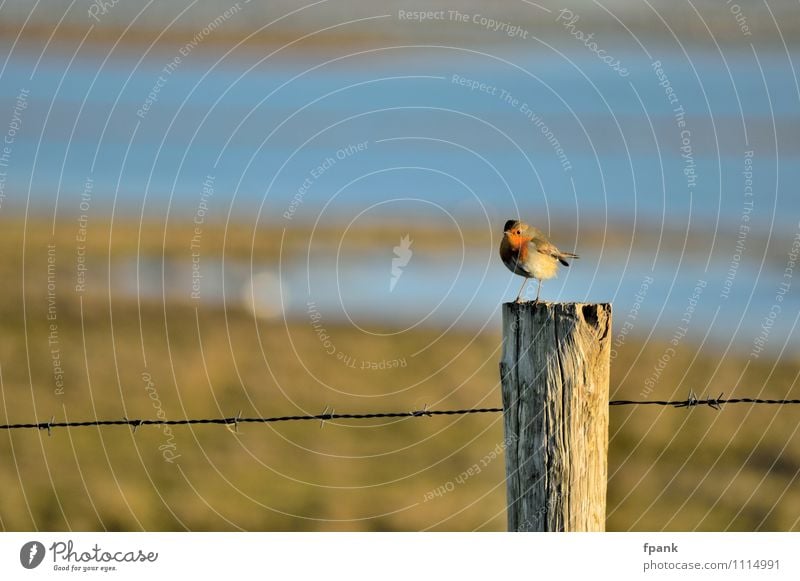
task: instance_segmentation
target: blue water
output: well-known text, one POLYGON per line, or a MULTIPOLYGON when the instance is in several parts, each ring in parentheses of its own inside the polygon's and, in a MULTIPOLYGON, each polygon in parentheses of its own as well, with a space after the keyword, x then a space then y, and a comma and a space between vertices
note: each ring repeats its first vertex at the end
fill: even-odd
MULTIPOLYGON (((449 48, 387 50, 328 62, 320 57, 270 58, 250 52, 218 61, 219 56, 196 51, 169 74, 162 71, 177 53, 138 54, 93 52, 48 51, 40 62, 38 52, 16 48, 0 73, 0 136, 6 133, 21 88, 30 91, 12 144, 0 212, 15 215, 26 208, 62 220, 77 214, 87 178, 93 182, 89 213, 160 216, 176 222, 192 220, 203 197, 203 182, 213 182, 213 194, 206 196, 209 220, 235 219, 284 227, 321 220, 346 224, 374 220, 406 220, 411 232, 418 219, 446 224, 500 225, 509 216, 523 215, 540 224, 574 222, 580 231, 636 221, 641 228, 736 233, 743 221, 745 152, 753 151, 753 207, 748 215, 751 240, 768 238, 779 261, 762 266, 762 255, 747 245, 729 298, 719 296, 734 250, 730 243, 708 263, 703 248, 699 259, 687 261, 671 238, 660 248, 663 257, 653 264, 654 247, 633 243, 631 248, 600 256, 595 249, 581 249, 581 265, 545 286, 551 299, 614 300, 617 313, 628 314, 644 276, 656 276, 636 324, 655 325, 667 336, 684 312, 698 278, 709 284, 692 319, 693 334, 726 340, 749 346, 773 303, 800 219, 800 92, 788 55, 775 48, 764 51, 692 49, 689 58, 679 50, 614 51, 631 73, 623 79, 580 45, 561 57, 543 51, 496 48, 491 56, 449 48), (671 104, 652 63, 658 60, 677 100, 671 104), (486 85, 474 91, 454 81, 454 74, 486 85), (148 111, 143 109, 161 74, 160 88, 148 111)), ((322 297, 332 317, 401 322, 423 319, 442 325, 457 319, 473 325, 495 320, 499 302, 516 296, 517 283, 489 253, 479 258, 467 255, 463 270, 445 275, 440 256, 417 256, 393 295, 364 292, 376 271, 387 276, 396 240, 376 242, 374 261, 347 262, 338 273, 328 264, 315 269, 315 288, 328 288, 342 280, 343 303, 322 297)), ((789 291, 768 341, 775 347, 793 337, 800 282, 789 291)), ((302 269, 282 275, 282 284, 291 286, 289 312, 303 311, 307 286, 302 269)), ((0 55, 8 55, 9 45, 0 43, 0 55)))
POLYGON ((411 196, 430 200, 449 210, 473 199, 489 205, 492 218, 512 213, 516 204, 526 213, 628 219, 641 214, 645 219, 683 224, 689 220, 738 220, 741 172, 745 150, 756 151, 758 202, 754 218, 768 228, 774 211, 780 225, 794 225, 800 202, 789 186, 800 178, 800 123, 797 86, 786 56, 778 53, 725 52, 727 65, 709 50, 689 60, 674 50, 651 55, 660 62, 684 110, 698 181, 688 188, 676 118, 647 56, 639 52, 620 55, 632 73, 624 80, 589 53, 577 51, 567 61, 533 53, 502 53, 494 59, 456 50, 383 51, 370 57, 353 57, 316 68, 323 60, 264 61, 252 54, 218 63, 210 55, 192 54, 170 75, 161 70, 175 55, 168 53, 147 56, 140 64, 133 55, 105 56, 89 51, 73 55, 49 51, 36 68, 38 53, 16 49, 7 63, 0 85, 0 131, 21 87, 31 90, 23 128, 15 141, 7 189, 16 193, 5 204, 18 210, 30 187, 33 205, 50 210, 59 191, 59 210, 72 211, 88 176, 95 181, 96 207, 107 208, 115 196, 127 208, 162 214, 171 197, 176 214, 192 213, 205 177, 215 176, 214 216, 225 217, 230 206, 235 214, 249 215, 263 203, 262 218, 277 221, 311 169, 349 144, 367 142, 367 151, 343 161, 315 181, 295 219, 313 220, 338 191, 326 211, 341 216, 388 198, 411 196), (522 102, 535 112, 564 149, 564 158, 522 111, 522 102), (494 96, 452 82, 454 74, 497 88, 494 96), (137 116, 161 74, 164 80, 151 109, 137 116), (516 107, 501 98, 503 89, 520 102, 516 107))

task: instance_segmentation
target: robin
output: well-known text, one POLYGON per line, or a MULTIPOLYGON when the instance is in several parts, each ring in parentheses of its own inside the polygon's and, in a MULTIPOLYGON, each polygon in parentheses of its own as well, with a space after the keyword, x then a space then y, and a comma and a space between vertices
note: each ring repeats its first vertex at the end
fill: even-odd
POLYGON ((525 278, 516 302, 519 303, 526 285, 530 278, 538 279, 539 284, 535 303, 539 301, 539 294, 541 290, 542 281, 556 276, 559 263, 569 266, 566 258, 580 258, 576 254, 559 251, 540 230, 518 220, 508 220, 504 227, 504 234, 500 247, 500 256, 506 267, 514 273, 525 278))

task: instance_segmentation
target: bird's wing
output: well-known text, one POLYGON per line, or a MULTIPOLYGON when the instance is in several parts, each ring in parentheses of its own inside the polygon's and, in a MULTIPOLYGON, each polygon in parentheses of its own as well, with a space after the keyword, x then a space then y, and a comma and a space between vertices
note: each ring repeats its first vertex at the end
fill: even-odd
POLYGON ((541 233, 537 231, 528 243, 529 250, 557 258, 561 255, 560 251, 541 233))
POLYGON ((565 266, 569 266, 569 263, 564 258, 572 257, 577 258, 577 256, 570 253, 563 253, 542 234, 539 231, 531 240, 528 244, 530 250, 553 258, 557 260, 565 266))

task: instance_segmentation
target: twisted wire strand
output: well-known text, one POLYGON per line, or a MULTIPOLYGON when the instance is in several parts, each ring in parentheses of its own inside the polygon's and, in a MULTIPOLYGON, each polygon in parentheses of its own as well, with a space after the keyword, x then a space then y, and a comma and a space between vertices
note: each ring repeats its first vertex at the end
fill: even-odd
MULTIPOLYGON (((224 425, 236 427, 240 424, 250 423, 259 424, 300 421, 306 421, 357 420, 392 418, 410 418, 498 413, 503 412, 503 407, 447 410, 430 410, 426 408, 421 410, 409 411, 366 413, 325 413, 310 415, 301 415, 266 417, 242 417, 241 413, 233 417, 174 419, 100 419, 81 421, 69 421, 57 422, 53 417, 50 421, 7 424, 0 424, 0 430, 34 429, 50 431, 55 428, 94 427, 127 425, 135 429, 140 426, 155 425, 224 425)), ((720 411, 723 405, 731 404, 796 405, 800 404, 800 399, 723 398, 721 393, 718 398, 698 398, 691 394, 686 400, 611 400, 608 406, 642 406, 646 405, 679 408, 707 406, 720 411)))

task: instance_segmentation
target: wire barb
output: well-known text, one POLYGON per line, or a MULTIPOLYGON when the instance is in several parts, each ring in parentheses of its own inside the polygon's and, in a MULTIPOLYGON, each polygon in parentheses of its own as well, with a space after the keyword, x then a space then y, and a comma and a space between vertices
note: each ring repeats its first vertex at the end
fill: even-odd
POLYGON ((123 416, 123 420, 129 425, 131 426, 132 430, 132 434, 135 435, 138 427, 142 424, 142 420, 140 419, 129 420, 126 416, 123 416))
POLYGON ((693 390, 690 390, 687 400, 685 402, 681 402, 675 405, 675 407, 694 407, 698 405, 698 399, 695 394, 693 390))
POLYGON ((239 429, 238 427, 240 422, 242 418, 242 411, 240 410, 235 417, 230 418, 226 418, 226 425, 231 433, 239 433, 239 429), (233 426, 233 429, 230 427, 233 426))
POLYGON ((318 416, 320 420, 320 430, 325 426, 325 421, 333 419, 335 417, 334 413, 336 409, 331 409, 331 413, 327 413, 330 406, 326 405, 325 408, 320 416, 318 416))
POLYGON ((413 417, 418 417, 422 416, 431 417, 433 416, 429 410, 429 404, 426 403, 421 410, 412 411, 410 415, 413 417))
MULTIPOLYGON (((52 436, 52 431, 53 424, 55 420, 55 416, 51 416, 51 419, 45 424, 44 425, 44 429, 46 429, 48 434, 48 438, 52 436)), ((39 428, 42 429, 42 427, 39 428)))

